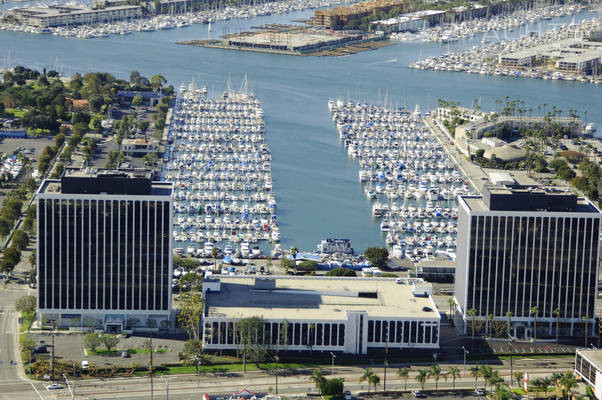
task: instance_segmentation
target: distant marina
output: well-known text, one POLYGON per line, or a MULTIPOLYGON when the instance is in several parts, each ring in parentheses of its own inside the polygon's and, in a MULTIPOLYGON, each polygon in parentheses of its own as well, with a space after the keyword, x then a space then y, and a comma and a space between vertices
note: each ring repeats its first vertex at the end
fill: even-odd
POLYGON ((259 102, 247 88, 240 91, 227 90, 217 98, 207 98, 207 87, 197 88, 192 84, 182 87, 176 104, 169 139, 171 144, 166 152, 162 178, 175 183, 174 238, 177 253, 195 256, 212 257, 213 248, 219 246, 228 257, 236 253, 231 243, 241 244, 236 250, 237 255, 247 258, 252 254, 257 257, 261 252, 259 246, 250 247, 260 241, 280 242, 280 234, 276 213, 277 205, 275 197, 272 193, 271 162, 270 150, 264 141, 265 129, 262 109, 259 102))
POLYGON ((422 122, 419 107, 412 113, 402 108, 380 107, 338 99, 329 101, 328 106, 340 137, 351 157, 358 159, 360 166, 357 177, 363 186, 366 197, 372 201, 372 216, 382 219, 379 230, 386 236, 385 242, 392 248, 392 255, 397 258, 407 258, 414 262, 433 256, 444 256, 455 259, 457 225, 455 221, 457 217, 456 196, 475 193, 468 182, 422 122))
POLYGON ((601 65, 600 60, 602 56, 602 43, 581 39, 591 33, 602 31, 602 25, 599 19, 583 20, 579 25, 563 25, 557 30, 553 30, 540 35, 534 33, 516 40, 507 40, 481 47, 475 46, 468 50, 460 53, 449 52, 439 56, 429 57, 425 60, 412 63, 410 67, 416 69, 432 69, 436 71, 450 71, 472 73, 484 75, 501 75, 514 77, 577 81, 599 84, 602 80, 597 72, 601 65), (555 68, 551 68, 548 61, 555 62, 555 68))

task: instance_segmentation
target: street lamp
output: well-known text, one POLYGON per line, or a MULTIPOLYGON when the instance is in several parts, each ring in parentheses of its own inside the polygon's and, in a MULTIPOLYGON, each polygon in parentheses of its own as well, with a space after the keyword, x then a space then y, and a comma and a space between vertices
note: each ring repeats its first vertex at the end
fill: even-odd
POLYGON ((333 352, 330 352, 331 356, 332 356, 331 369, 331 375, 334 375, 334 364, 336 356, 333 352))
POLYGON ((463 351, 464 367, 464 374, 466 374, 466 357, 468 353, 469 355, 469 351, 466 350, 464 346, 462 346, 463 351))

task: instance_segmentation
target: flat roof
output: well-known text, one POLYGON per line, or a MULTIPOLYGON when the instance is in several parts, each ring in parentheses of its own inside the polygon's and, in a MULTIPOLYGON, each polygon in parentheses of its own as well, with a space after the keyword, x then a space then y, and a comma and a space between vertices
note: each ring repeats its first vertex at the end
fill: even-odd
POLYGON ((41 6, 37 6, 26 8, 18 8, 13 11, 38 17, 47 17, 66 16, 93 13, 100 13, 114 11, 134 9, 141 9, 141 6, 132 5, 112 6, 104 8, 92 8, 80 5, 71 6, 63 5, 52 5, 47 7, 41 6))
MULTIPOLYGON (((170 182, 152 181, 151 184, 151 189, 150 193, 145 195, 156 196, 166 196, 171 197, 173 190, 174 184, 170 182)), ((43 181, 38 190, 38 194, 63 194, 61 190, 61 179, 47 179, 43 181)), ((76 193, 64 193, 67 194, 78 194, 76 193)))
POLYGON ((256 289, 254 277, 225 277, 221 278, 221 292, 210 292, 207 297, 208 317, 241 318, 252 316, 261 316, 266 319, 313 319, 346 320, 345 311, 365 311, 372 317, 408 317, 438 319, 441 318, 429 297, 414 297, 413 286, 406 283, 397 284, 394 279, 362 278, 347 278, 329 279, 310 277, 272 277, 275 285, 273 289, 256 289), (422 311, 426 306, 432 311, 422 311))
MULTIPOLYGON (((521 210, 490 210, 486 204, 481 196, 458 196, 472 211, 507 211, 512 212, 519 211, 521 210)), ((590 213, 600 213, 600 211, 587 200, 579 197, 577 200, 576 208, 571 212, 590 213)), ((526 212, 534 212, 531 210, 523 210, 526 212)), ((551 212, 549 211, 542 211, 540 212, 551 212)))
POLYGON ((599 369, 602 369, 602 350, 597 350, 593 349, 583 350, 579 349, 576 351, 582 355, 582 356, 586 358, 592 363, 599 369))

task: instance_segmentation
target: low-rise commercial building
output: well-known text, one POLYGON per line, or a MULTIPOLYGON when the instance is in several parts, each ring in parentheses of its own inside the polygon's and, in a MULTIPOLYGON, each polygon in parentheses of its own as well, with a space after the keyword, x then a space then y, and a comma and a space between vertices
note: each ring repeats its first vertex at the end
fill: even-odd
POLYGON ((157 153, 159 150, 159 145, 157 141, 139 137, 140 138, 128 139, 123 139, 121 147, 123 152, 130 155, 137 156, 143 156, 150 153, 157 153))
POLYGON ((257 333, 257 340, 269 349, 284 349, 296 351, 335 351, 357 354, 365 354, 371 349, 388 347, 389 351, 409 349, 439 349, 440 315, 431 296, 431 286, 418 279, 397 283, 395 279, 382 278, 304 277, 271 277, 267 278, 223 277, 218 281, 213 281, 203 285, 205 292, 206 310, 203 327, 203 346, 205 350, 237 350, 241 348, 241 339, 237 327, 241 319, 257 316, 263 318, 263 329, 257 333), (281 334, 286 329, 286 335, 281 334))
POLYGON ((598 400, 602 400, 602 350, 592 349, 577 349, 575 357, 575 374, 579 377, 594 389, 594 395, 598 400))
POLYGON ((76 5, 51 5, 46 7, 39 6, 27 8, 20 8, 13 11, 15 16, 24 24, 41 28, 45 28, 61 26, 69 26, 85 24, 91 25, 101 23, 107 23, 132 19, 137 19, 142 17, 142 9, 140 6, 128 5, 99 8, 91 8, 86 6, 76 5))

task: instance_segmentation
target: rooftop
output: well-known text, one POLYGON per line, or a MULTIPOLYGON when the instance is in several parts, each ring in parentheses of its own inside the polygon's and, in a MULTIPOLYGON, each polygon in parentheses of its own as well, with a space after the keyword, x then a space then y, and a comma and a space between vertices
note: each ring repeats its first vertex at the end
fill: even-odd
POLYGON ((173 189, 173 184, 169 182, 152 182, 152 171, 141 169, 129 169, 109 170, 101 169, 88 168, 84 169, 67 169, 61 179, 46 179, 41 185, 38 191, 39 194, 98 194, 171 196, 173 189))
POLYGON ((255 285, 256 278, 238 277, 221 277, 221 292, 211 292, 207 297, 208 317, 242 317, 259 315, 267 319, 279 319, 284 318, 299 319, 320 318, 336 320, 344 320, 346 311, 366 311, 371 316, 402 316, 406 317, 439 318, 438 312, 428 297, 414 297, 413 286, 406 283, 397 284, 394 279, 329 278, 303 277, 274 277, 255 285), (426 306, 431 311, 422 311, 426 306))
POLYGON ((581 198, 569 190, 556 187, 548 186, 510 185, 485 185, 483 188, 483 196, 460 196, 460 199, 473 211, 511 211, 526 212, 530 211, 596 213, 601 213, 594 205, 585 198, 581 198))
POLYGON ((602 350, 591 349, 583 350, 585 349, 581 349, 577 350, 582 356, 586 358, 598 368, 602 367, 602 350))

